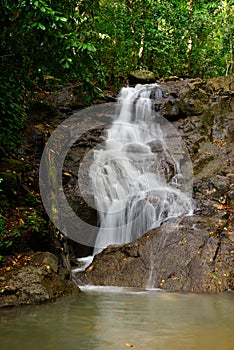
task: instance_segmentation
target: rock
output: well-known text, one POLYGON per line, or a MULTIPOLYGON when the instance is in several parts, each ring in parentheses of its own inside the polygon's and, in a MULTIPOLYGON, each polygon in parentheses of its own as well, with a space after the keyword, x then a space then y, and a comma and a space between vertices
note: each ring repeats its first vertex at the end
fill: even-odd
POLYGON ((49 252, 36 252, 31 259, 31 264, 37 264, 40 262, 41 265, 49 266, 52 271, 56 273, 58 273, 58 267, 59 269, 58 262, 58 257, 53 254, 49 252))
POLYGON ((71 83, 67 85, 69 86, 64 87, 54 94, 49 96, 46 101, 53 104, 51 105, 53 105, 61 110, 69 111, 70 110, 78 109, 84 107, 84 104, 81 98, 80 99, 80 95, 77 91, 79 87, 74 84, 71 83))
POLYGON ((198 88, 203 85, 204 81, 202 79, 198 78, 196 79, 191 79, 189 83, 188 84, 189 88, 192 90, 194 90, 198 88))
POLYGON ((233 76, 225 76, 227 77, 223 77, 208 79, 207 81, 207 85, 210 86, 214 93, 233 93, 234 91, 234 80, 233 76))
MULTIPOLYGON (((154 91, 152 95, 155 112, 169 120, 178 130, 189 151, 194 171, 194 190, 195 216, 180 218, 178 222, 170 221, 147 233, 137 241, 118 247, 109 247, 95 257, 93 262, 84 273, 80 273, 76 276, 84 283, 140 287, 159 287, 169 291, 218 292, 234 289, 234 245, 234 228, 233 217, 234 195, 233 180, 234 168, 233 164, 234 154, 234 89, 233 76, 206 80, 191 79, 163 81, 154 91)), ((40 253, 32 259, 29 265, 24 267, 14 275, 0 277, 0 298, 2 305, 15 305, 48 301, 73 291, 75 286, 71 283, 69 273, 59 266, 56 258, 40 253), (28 282, 23 286, 23 280, 28 282)), ((88 180, 88 166, 93 157, 87 157, 88 152, 100 143, 103 129, 94 129, 93 115, 85 115, 86 130, 79 139, 71 148, 64 162, 64 182, 67 200, 77 214, 95 227, 97 219, 96 211, 92 206, 93 200, 88 180), (74 192, 74 187, 77 183, 77 175, 82 161, 83 165, 79 180, 83 188, 74 192)), ((76 87, 68 86, 67 88, 48 98, 55 107, 69 112, 81 106, 78 98, 74 97, 76 87)), ((38 147, 40 153, 51 131, 43 124, 46 114, 43 109, 38 120, 38 124, 28 128, 27 135, 30 142, 38 147)), ((67 239, 69 247, 78 257, 90 253, 90 247, 85 247, 67 239)), ((160 154, 162 147, 159 142, 153 145, 153 151, 160 154)), ((55 126, 62 115, 50 121, 50 125, 55 126)), ((17 185, 20 180, 17 175, 11 180, 17 185)), ((24 167, 23 163, 17 163, 17 167, 24 167)), ((136 79, 143 79, 140 75, 136 79)), ((134 83, 143 83, 139 80, 134 83)), ((78 227, 74 227, 75 233, 78 227)))
POLYGON ((164 116, 171 118, 174 118, 180 115, 180 108, 179 104, 178 104, 173 101, 168 100, 164 105, 164 116))
POLYGON ((25 137, 27 141, 28 145, 32 145, 32 149, 28 147, 28 154, 35 154, 41 156, 42 153, 44 149, 45 144, 48 140, 54 129, 50 126, 42 124, 44 123, 39 123, 37 124, 29 125, 24 132, 25 137))
POLYGON ((145 70, 138 70, 130 72, 129 76, 129 80, 131 84, 141 84, 154 83, 155 81, 155 76, 153 72, 145 70))
POLYGON ((209 100, 209 98, 207 95, 206 91, 201 88, 190 90, 184 92, 184 93, 181 97, 181 102, 180 106, 182 113, 184 113, 192 115, 199 115, 203 113, 207 110, 207 104, 209 100))
POLYGON ((219 219, 209 218, 204 218, 197 216, 183 218, 180 222, 170 221, 165 223, 159 228, 149 232, 136 241, 129 244, 113 248, 108 248, 96 256, 91 266, 83 273, 77 274, 77 278, 84 283, 99 285, 105 285, 126 286, 144 288, 161 288, 165 290, 178 291, 194 292, 198 293, 207 292, 211 293, 229 290, 234 288, 234 243, 220 233, 223 228, 219 226, 219 219))
POLYGON ((27 304, 36 304, 53 301, 59 297, 73 293, 78 293, 79 289, 71 280, 69 272, 64 268, 58 266, 58 258, 54 255, 48 252, 39 252, 34 254, 28 259, 29 263, 28 265, 17 268, 12 267, 0 280, 0 307, 24 305, 27 304))
MULTIPOLYGON (((149 287, 160 288, 171 291, 182 291, 200 293, 216 293, 234 289, 234 190, 233 185, 234 163, 234 139, 233 134, 234 126, 233 77, 222 77, 205 81, 198 79, 188 79, 176 81, 167 81, 159 85, 163 96, 161 100, 155 99, 154 104, 156 112, 162 115, 174 124, 179 131, 188 149, 193 164, 194 176, 193 180, 194 188, 193 194, 195 209, 195 215, 188 217, 180 218, 163 223, 160 227, 151 231, 132 243, 117 247, 109 247, 95 257, 92 264, 83 273, 79 273, 77 277, 83 283, 103 285, 126 286, 144 288, 149 287)), ((155 143, 154 152, 161 152, 160 144, 155 143)))
POLYGON ((180 80, 181 79, 177 76, 170 76, 168 77, 163 79, 163 82, 174 81, 180 80))

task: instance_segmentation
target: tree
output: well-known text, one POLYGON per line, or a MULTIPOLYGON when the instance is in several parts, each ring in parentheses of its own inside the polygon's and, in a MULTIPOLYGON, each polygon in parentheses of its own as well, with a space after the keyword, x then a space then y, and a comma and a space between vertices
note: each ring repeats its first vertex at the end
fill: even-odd
POLYGON ((64 84, 70 80, 76 81, 78 90, 85 99, 91 101, 97 97, 107 82, 122 85, 131 70, 141 68, 153 70, 156 76, 161 77, 172 75, 196 77, 209 77, 233 73, 233 0, 218 1, 200 0, 117 0, 113 1, 103 0, 17 0, 12 2, 2 0, 0 4, 1 15, 0 22, 0 54, 1 66, 0 70, 2 91, 0 98, 1 118, 0 147, 14 146, 18 138, 18 133, 25 118, 26 107, 34 89, 43 88, 46 83, 45 76, 53 76, 64 84))
POLYGON ((35 86, 42 87, 46 84, 45 76, 49 75, 59 79, 64 83, 74 76, 81 82, 79 86, 82 91, 89 91, 90 100, 100 91, 98 85, 104 87, 104 79, 99 64, 98 55, 95 56, 97 32, 89 29, 93 14, 88 11, 81 1, 80 8, 77 8, 77 2, 73 0, 62 1, 28 0, 19 0, 11 3, 7 0, 3 0, 0 5, 1 13, 0 24, 1 52, 0 56, 1 64, 1 84, 3 92, 0 98, 1 117, 0 148, 12 147, 17 144, 19 131, 22 125, 25 116, 26 102, 30 97, 29 92, 33 90, 35 86))
POLYGON ((234 20, 233 18, 234 14, 234 4, 232 0, 225 0, 227 1, 223 1, 223 5, 224 19, 225 17, 224 23, 225 27, 224 29, 226 32, 226 45, 228 49, 228 51, 226 55, 226 75, 234 73, 233 72, 233 40, 234 20))

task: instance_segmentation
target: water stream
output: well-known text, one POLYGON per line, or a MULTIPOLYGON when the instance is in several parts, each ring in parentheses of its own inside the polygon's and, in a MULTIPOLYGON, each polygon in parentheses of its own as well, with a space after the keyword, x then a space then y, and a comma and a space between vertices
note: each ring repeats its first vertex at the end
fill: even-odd
MULTIPOLYGON (((155 290, 145 290, 129 288, 83 286, 84 292, 77 297, 67 297, 50 304, 0 310, 0 350, 88 350, 112 350, 132 348, 138 350, 233 350, 233 336, 234 312, 233 293, 218 295, 202 295, 171 293, 155 290)), ((100 229, 96 241, 95 254, 109 244, 125 243, 137 238, 148 230, 159 225, 169 218, 192 213, 191 190, 191 165, 178 132, 170 124, 151 109, 151 97, 160 100, 162 96, 160 88, 154 85, 123 89, 120 96, 118 114, 108 132, 104 148, 95 151, 95 159, 90 170, 96 202, 100 217, 100 229)), ((82 259, 84 263, 90 263, 90 257, 82 259)), ((153 267, 148 278, 153 280, 153 267)))
POLYGON ((156 84, 139 85, 134 88, 128 87, 122 89, 119 98, 116 117, 108 131, 104 146, 101 150, 96 150, 94 154, 94 161, 90 169, 90 175, 93 191, 100 220, 100 228, 95 244, 94 255, 104 248, 111 244, 117 245, 133 241, 149 230, 156 227, 169 218, 178 217, 184 214, 191 214, 193 210, 192 206, 190 189, 191 175, 191 167, 182 140, 175 128, 158 113, 153 110, 152 99, 160 101, 162 97, 162 92, 156 84))
POLYGON ((0 344, 1 350, 85 350, 109 350, 126 349, 133 344, 132 349, 143 350, 233 350, 233 335, 234 311, 233 294, 213 295, 197 295, 135 290, 130 288, 86 287, 85 292, 81 296, 64 298, 52 304, 23 307, 11 309, 0 310, 0 344))

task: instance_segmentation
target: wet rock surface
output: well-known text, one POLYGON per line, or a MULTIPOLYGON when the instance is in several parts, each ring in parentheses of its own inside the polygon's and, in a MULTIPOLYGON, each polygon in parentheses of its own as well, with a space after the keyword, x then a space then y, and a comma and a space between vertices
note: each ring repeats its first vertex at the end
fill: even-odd
POLYGON ((50 302, 62 296, 74 293, 78 293, 79 289, 71 280, 69 271, 58 264, 58 258, 54 255, 48 252, 39 252, 29 255, 19 255, 8 259, 9 261, 6 260, 4 265, 0 270, 0 308, 3 307, 15 306, 33 304, 38 304, 46 302, 50 302))
POLYGON ((163 223, 160 227, 149 232, 136 241, 119 247, 109 247, 96 256, 91 266, 77 276, 81 283, 87 283, 99 285, 133 286, 142 288, 149 287, 160 288, 172 291, 186 291, 215 293, 234 289, 234 227, 233 216, 234 192, 234 77, 223 77, 205 81, 198 79, 193 79, 170 81, 159 84, 162 91, 162 99, 154 98, 154 105, 156 113, 164 116, 176 127, 188 149, 193 165, 193 197, 195 210, 193 216, 182 218, 175 222, 170 221, 163 223))
POLYGON ((99 285, 129 286, 143 288, 161 288, 170 291, 179 291, 194 292, 198 293, 207 292, 211 293, 232 290, 234 287, 233 283, 234 245, 227 235, 222 233, 227 222, 216 218, 206 218, 197 216, 183 218, 181 221, 169 221, 158 228, 147 233, 138 240, 129 244, 119 247, 109 247, 96 256, 92 264, 87 268, 86 273, 76 275, 83 283, 99 285))
MULTIPOLYGON (((234 77, 222 77, 205 81, 198 79, 174 79, 160 83, 152 97, 156 115, 162 115, 176 127, 188 149, 193 165, 193 182, 194 216, 182 218, 176 222, 170 221, 166 222, 160 227, 149 232, 136 241, 119 247, 109 247, 96 256, 91 266, 85 272, 76 275, 80 282, 101 285, 107 285, 162 288, 169 291, 220 292, 234 289, 234 224, 233 220, 234 188, 234 77)), ((16 195, 11 192, 13 183, 15 192, 20 193, 20 199, 29 193, 38 194, 38 172, 41 154, 45 144, 54 129, 66 118, 77 113, 79 119, 81 114, 75 110, 82 106, 74 89, 69 87, 46 99, 54 106, 48 109, 43 103, 39 110, 40 114, 33 124, 25 130, 26 144, 18 155, 24 159, 16 164, 6 160, 4 167, 0 169, 5 185, 9 187, 9 196, 16 195), (27 184, 22 187, 23 178, 31 180, 27 184)), ((45 302, 78 290, 71 281, 69 273, 55 262, 44 262, 36 256, 19 267, 7 271, 8 263, 0 270, 0 305, 5 306, 45 302)), ((76 214, 83 220, 94 226, 97 224, 97 216, 89 184, 87 180, 89 168, 92 161, 92 150, 100 144, 106 127, 110 122, 109 112, 115 108, 109 107, 100 115, 104 126, 95 126, 92 111, 88 109, 82 114, 85 120, 84 129, 80 130, 82 135, 69 150, 64 163, 63 174, 63 187, 68 201, 76 214)), ((67 256, 71 258, 88 255, 93 250, 67 238, 67 256)), ((155 143, 153 152, 161 152, 160 144, 155 143)), ((74 237, 79 234, 79 227, 74 227, 74 237)), ((60 251, 65 247, 61 244, 60 251)), ((59 152, 59 147, 53 151, 59 152)), ((12 261, 9 266, 14 266, 12 261)))

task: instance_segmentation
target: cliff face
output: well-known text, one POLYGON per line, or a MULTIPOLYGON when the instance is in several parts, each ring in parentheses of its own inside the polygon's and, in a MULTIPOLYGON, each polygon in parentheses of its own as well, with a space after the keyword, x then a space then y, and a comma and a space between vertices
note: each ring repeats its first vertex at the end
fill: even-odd
POLYGON ((91 266, 83 273, 79 273, 77 277, 84 283, 89 283, 99 285, 110 285, 160 288, 173 291, 214 292, 218 292, 234 289, 234 229, 233 216, 234 192, 234 77, 222 77, 205 81, 198 79, 181 80, 164 82, 159 85, 163 92, 162 101, 154 100, 155 110, 169 120, 179 131, 188 149, 193 165, 193 183, 194 215, 185 217, 178 220, 169 220, 132 243, 117 247, 109 247, 96 256, 91 266))

